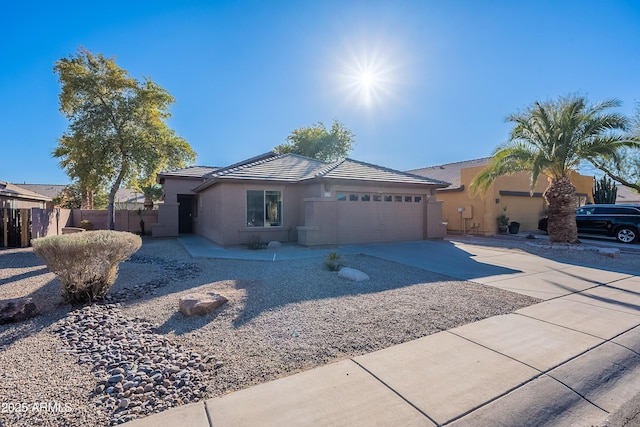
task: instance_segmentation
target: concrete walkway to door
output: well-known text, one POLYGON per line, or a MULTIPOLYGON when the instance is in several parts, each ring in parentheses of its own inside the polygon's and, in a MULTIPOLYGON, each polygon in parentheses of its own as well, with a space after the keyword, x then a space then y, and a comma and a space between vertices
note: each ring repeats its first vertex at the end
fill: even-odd
MULTIPOLYGON (((372 353, 324 366, 199 403, 181 407, 128 423, 132 426, 372 426, 470 426, 487 425, 520 426, 526 425, 547 426, 604 425, 605 419, 617 411, 640 391, 640 277, 627 272, 608 271, 560 262, 553 259, 464 242, 419 242, 348 246, 337 250, 376 256, 455 277, 538 297, 544 301, 511 314, 489 318, 372 353)), ((189 242, 182 241, 189 251, 189 242)))

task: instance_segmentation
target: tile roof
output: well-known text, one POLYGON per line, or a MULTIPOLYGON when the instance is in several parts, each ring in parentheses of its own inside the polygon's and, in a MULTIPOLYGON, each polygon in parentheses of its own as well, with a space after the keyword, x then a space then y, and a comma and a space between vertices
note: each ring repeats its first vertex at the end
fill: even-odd
POLYGON ((342 179, 362 181, 389 182, 408 184, 432 184, 444 187, 449 186, 448 182, 436 179, 430 176, 423 176, 411 173, 398 171, 396 170, 347 158, 331 165, 323 171, 319 172, 317 176, 335 179, 342 179))
POLYGON ((3 196, 9 198, 26 200, 49 201, 52 199, 47 196, 34 192, 20 186, 9 183, 8 182, 0 181, 0 196, 3 196))
POLYGON ((203 166, 194 166, 196 165, 183 168, 176 169, 168 171, 159 172, 158 177, 163 177, 167 176, 176 177, 201 178, 221 168, 217 167, 203 166))
POLYGON ((326 163, 321 161, 294 154, 284 154, 258 160, 253 162, 239 164, 224 168, 211 174, 210 177, 216 179, 245 179, 274 180, 290 182, 296 182, 312 174, 319 169, 327 165, 326 163))
POLYGON ((240 180, 259 180, 289 182, 298 182, 321 178, 351 180, 373 182, 390 182, 406 184, 428 184, 446 187, 448 183, 405 172, 395 170, 350 159, 344 159, 333 163, 329 163, 294 154, 282 154, 259 159, 253 162, 241 162, 235 165, 217 170, 206 176, 208 180, 194 189, 194 191, 201 191, 218 182, 229 179, 240 180))
POLYGON ((36 193, 52 198, 58 195, 65 189, 66 185, 60 184, 30 184, 26 183, 22 184, 16 183, 16 185, 36 193))
POLYGON ((422 176, 427 176, 431 178, 451 183, 450 189, 459 188, 462 186, 461 177, 461 170, 470 167, 485 166, 489 164, 490 157, 476 159, 452 163, 428 167, 410 170, 406 172, 422 176))

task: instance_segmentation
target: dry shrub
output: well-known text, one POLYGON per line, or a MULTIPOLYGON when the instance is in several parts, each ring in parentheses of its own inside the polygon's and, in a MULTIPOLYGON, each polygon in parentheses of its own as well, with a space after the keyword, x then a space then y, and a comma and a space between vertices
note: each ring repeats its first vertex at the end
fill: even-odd
POLYGON ((142 242, 140 237, 132 233, 115 231, 101 230, 81 233, 53 236, 36 239, 32 241, 34 252, 44 259, 49 269, 56 274, 62 285, 62 295, 66 302, 74 304, 82 304, 103 298, 116 279, 119 263, 125 260, 141 247, 142 242))
POLYGON ((86 231, 90 231, 94 230, 94 226, 93 223, 88 220, 82 220, 79 225, 79 228, 83 228, 86 231))

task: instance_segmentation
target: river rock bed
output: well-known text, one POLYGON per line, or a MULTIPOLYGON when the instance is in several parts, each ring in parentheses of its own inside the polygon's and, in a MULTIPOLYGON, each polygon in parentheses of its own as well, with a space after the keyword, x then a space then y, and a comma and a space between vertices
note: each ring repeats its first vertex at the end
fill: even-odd
POLYGON ((113 426, 130 420, 186 403, 197 402, 205 396, 207 386, 203 384, 201 374, 208 369, 214 369, 220 366, 212 356, 202 355, 175 344, 165 336, 155 333, 153 325, 141 319, 123 316, 119 304, 96 304, 73 311, 54 325, 53 332, 63 340, 65 345, 60 351, 76 355, 79 365, 85 365, 94 373, 96 381, 93 400, 97 410, 106 412, 113 426))

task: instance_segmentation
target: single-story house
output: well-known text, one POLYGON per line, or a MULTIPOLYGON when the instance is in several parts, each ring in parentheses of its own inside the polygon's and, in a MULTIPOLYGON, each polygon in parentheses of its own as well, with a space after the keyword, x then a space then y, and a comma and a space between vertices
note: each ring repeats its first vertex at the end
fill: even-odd
POLYGON ((329 163, 293 154, 278 154, 269 152, 223 168, 196 166, 160 173, 157 181, 164 186, 164 202, 159 206, 158 223, 153 226, 153 236, 171 236, 193 232, 223 246, 246 244, 256 240, 263 241, 297 242, 306 246, 417 240, 445 237, 446 231, 442 223, 442 203, 436 200, 436 190, 448 186, 446 182, 395 170, 347 158, 329 163))
POLYGON ((22 209, 37 208, 45 208, 46 203, 51 201, 51 198, 14 184, 2 181, 0 181, 0 208, 22 209))
MULTIPOLYGON (((413 174, 451 183, 450 187, 437 189, 437 198, 443 202, 443 217, 447 225, 447 232, 454 234, 468 234, 491 235, 498 233, 497 217, 505 213, 512 222, 519 222, 521 231, 536 230, 539 219, 546 214, 546 202, 542 196, 548 184, 544 176, 540 177, 532 195, 530 191, 531 173, 521 173, 497 178, 490 186, 485 194, 472 197, 469 192, 469 186, 475 176, 489 164, 490 158, 483 158, 422 168, 408 171, 413 174)), ((570 177, 577 194, 576 207, 592 202, 593 177, 575 173, 570 177)))

